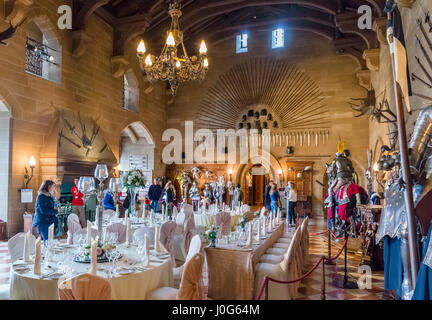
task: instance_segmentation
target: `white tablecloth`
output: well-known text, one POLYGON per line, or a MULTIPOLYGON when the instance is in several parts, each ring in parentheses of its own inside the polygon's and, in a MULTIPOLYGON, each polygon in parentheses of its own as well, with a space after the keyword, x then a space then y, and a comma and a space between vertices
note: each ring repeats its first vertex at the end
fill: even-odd
MULTIPOLYGON (((206 228, 210 228, 211 226, 216 225, 215 215, 211 214, 206 214, 203 213, 199 214, 194 214, 195 225, 198 226, 202 226, 206 228)), ((239 222, 241 216, 239 215, 231 215, 231 230, 234 231, 236 226, 240 223, 239 222)))
MULTIPOLYGON (((107 279, 111 285, 111 298, 114 300, 145 300, 148 293, 160 287, 169 286, 174 286, 172 267, 169 257, 156 259, 164 261, 162 263, 150 261, 150 269, 140 272, 117 276, 109 279, 106 270, 108 263, 98 263, 97 275, 107 279)), ((23 273, 14 270, 14 266, 11 269, 10 298, 14 300, 58 300, 58 283, 65 279, 55 280, 41 279, 33 274, 33 265, 30 263, 31 271, 23 273)), ((55 267, 60 259, 73 269, 75 274, 86 273, 91 264, 76 263, 66 258, 72 256, 69 252, 76 249, 63 249, 64 255, 60 254, 53 255, 53 262, 48 263, 55 267)), ((138 261, 141 257, 137 254, 135 245, 127 249, 124 245, 119 245, 119 250, 123 255, 117 266, 126 266, 128 261, 134 260, 138 261)), ((42 276, 50 272, 50 269, 46 269, 42 266, 42 276)), ((18 260, 14 265, 23 263, 23 260, 18 260)), ((152 250, 152 259, 156 258, 152 250)))

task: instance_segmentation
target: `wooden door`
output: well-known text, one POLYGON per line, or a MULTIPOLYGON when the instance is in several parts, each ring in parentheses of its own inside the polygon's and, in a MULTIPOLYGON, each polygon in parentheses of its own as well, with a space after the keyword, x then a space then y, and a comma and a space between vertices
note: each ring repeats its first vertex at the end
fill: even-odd
POLYGON ((263 199, 264 179, 264 175, 254 175, 253 178, 253 189, 254 205, 261 206, 263 205, 263 199))

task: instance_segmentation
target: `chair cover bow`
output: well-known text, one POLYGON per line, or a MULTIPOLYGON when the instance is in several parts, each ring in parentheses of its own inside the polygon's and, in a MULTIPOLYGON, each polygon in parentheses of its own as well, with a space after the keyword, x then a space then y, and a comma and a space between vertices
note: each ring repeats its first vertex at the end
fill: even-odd
POLYGON ((230 234, 230 230, 231 216, 229 212, 221 212, 216 215, 216 225, 220 227, 220 238, 224 235, 228 235, 230 234))
POLYGON ((175 262, 174 249, 173 240, 176 228, 176 223, 173 221, 168 221, 163 224, 161 228, 160 235, 160 241, 164 246, 166 249, 170 254, 173 265, 171 266, 175 267, 176 266, 175 262))
POLYGON ((68 279, 60 283, 58 290, 59 290, 59 296, 60 300, 111 300, 111 288, 110 283, 106 280, 100 277, 94 275, 88 274, 82 274, 76 277, 68 279))
POLYGON ((186 264, 183 273, 181 281, 179 290, 177 295, 177 299, 182 300, 202 300, 202 276, 204 261, 204 256, 200 253, 196 253, 186 264))

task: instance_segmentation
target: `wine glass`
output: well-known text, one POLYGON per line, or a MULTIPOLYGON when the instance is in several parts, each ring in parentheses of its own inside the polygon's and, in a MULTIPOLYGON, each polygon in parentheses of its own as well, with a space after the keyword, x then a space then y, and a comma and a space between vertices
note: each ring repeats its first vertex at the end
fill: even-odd
POLYGON ((112 248, 111 250, 107 250, 105 254, 108 260, 108 264, 109 266, 108 271, 108 275, 111 279, 112 277, 112 265, 113 255, 114 257, 113 252, 114 251, 112 248))

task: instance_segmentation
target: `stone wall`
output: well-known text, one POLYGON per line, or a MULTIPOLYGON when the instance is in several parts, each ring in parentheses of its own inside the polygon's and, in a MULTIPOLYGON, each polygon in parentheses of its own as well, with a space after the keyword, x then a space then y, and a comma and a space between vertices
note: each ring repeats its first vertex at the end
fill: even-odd
MULTIPOLYGON (((430 36, 432 42, 432 35, 428 31, 429 28, 424 24, 425 12, 432 11, 432 2, 427 0, 418 0, 413 3, 412 8, 406 7, 400 8, 402 16, 408 57, 409 71, 428 81, 426 77, 416 61, 415 56, 419 57, 426 68, 432 73, 432 68, 428 65, 422 52, 416 45, 416 37, 417 35, 432 58, 432 50, 429 49, 421 31, 417 27, 416 19, 422 19, 426 31, 430 36)), ((371 71, 371 80, 377 96, 377 103, 381 102, 384 98, 388 100, 391 108, 396 114, 395 103, 395 98, 393 84, 393 74, 390 57, 389 47, 386 41, 381 41, 381 46, 379 64, 379 71, 371 71)), ((411 135, 414 124, 418 116, 419 111, 426 106, 432 104, 432 90, 428 88, 418 81, 412 81, 412 87, 413 95, 410 100, 412 111, 410 115, 404 107, 407 128, 408 142, 411 135)), ((380 159, 380 147, 384 144, 390 144, 388 132, 392 131, 392 126, 385 124, 380 124, 370 119, 370 127, 369 146, 373 152, 373 163, 380 159)), ((377 189, 377 185, 374 181, 374 189, 377 189)))
MULTIPOLYGON (((139 79, 140 95, 139 113, 122 110, 122 97, 123 77, 117 78, 112 76, 113 29, 94 14, 87 22, 85 32, 91 39, 83 56, 78 59, 71 55, 71 32, 57 30, 57 8, 65 2, 58 0, 37 1, 29 10, 26 21, 8 45, 0 47, 0 99, 12 113, 11 126, 12 148, 10 171, 8 226, 9 236, 22 230, 22 215, 25 207, 20 203, 20 195, 18 190, 24 187, 24 169, 32 155, 36 158, 35 176, 28 187, 34 190, 34 197, 43 179, 55 176, 56 160, 45 155, 41 161, 41 154, 46 153, 50 138, 49 134, 60 110, 67 109, 78 112, 97 120, 101 128, 100 133, 108 143, 115 156, 119 158, 120 135, 123 129, 132 122, 140 121, 146 127, 156 141, 161 141, 161 136, 166 124, 165 84, 155 85, 150 93, 145 93, 146 84, 141 75, 135 53, 135 43, 131 43, 126 52, 126 57, 130 62, 129 66, 139 79), (54 37, 61 46, 61 79, 59 83, 49 81, 25 72, 26 32, 26 24, 34 21, 47 37, 54 37)), ((154 163, 156 176, 164 175, 165 167, 160 160, 154 163)), ((158 144, 155 150, 155 159, 161 159, 162 146, 158 144)), ((7 27, 7 23, 0 18, 0 29, 7 27)), ((28 207, 33 211, 33 206, 28 207)))
MULTIPOLYGON (((288 157, 286 153, 286 146, 271 147, 271 153, 276 162, 272 166, 272 176, 278 180, 278 168, 283 168, 285 177, 288 169, 286 165, 286 161, 313 161, 313 213, 318 216, 323 214, 322 204, 323 192, 322 188, 315 180, 323 181, 325 173, 325 162, 329 163, 334 156, 339 138, 346 141, 346 146, 351 152, 354 165, 358 173, 361 185, 365 186, 364 171, 367 167, 366 150, 369 144, 369 124, 367 118, 356 118, 348 103, 351 97, 356 98, 362 98, 366 96, 366 92, 359 84, 355 74, 359 69, 358 63, 352 58, 348 56, 337 56, 333 45, 330 41, 315 34, 301 31, 287 31, 287 38, 285 48, 271 50, 270 31, 249 34, 248 53, 235 54, 235 38, 220 43, 214 47, 208 42, 210 69, 206 79, 202 84, 191 83, 180 87, 178 95, 173 105, 169 107, 168 120, 168 127, 183 130, 185 120, 194 120, 200 103, 205 96, 207 89, 213 85, 221 75, 228 71, 231 67, 253 57, 273 57, 287 59, 296 67, 305 71, 309 77, 316 81, 322 92, 329 109, 330 120, 328 124, 330 131, 329 139, 327 143, 309 147, 294 145, 295 152, 293 157, 288 157)), ((237 181, 241 183, 244 166, 234 165, 232 169, 237 181)))

